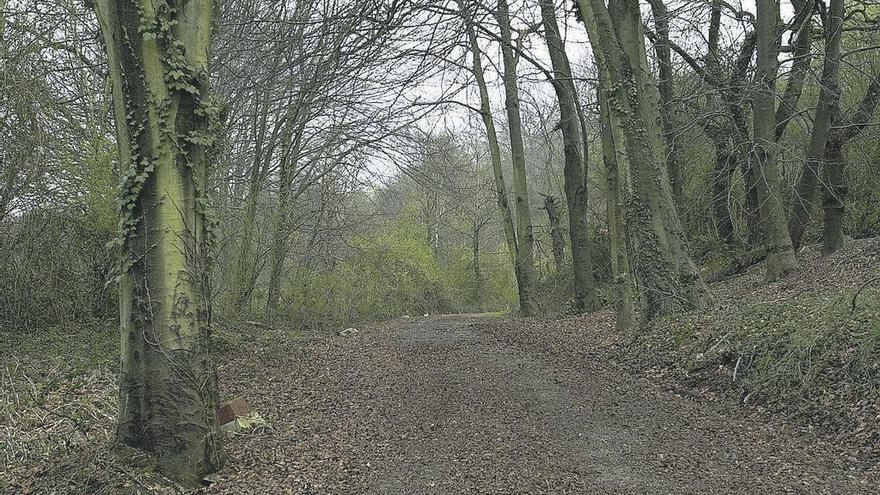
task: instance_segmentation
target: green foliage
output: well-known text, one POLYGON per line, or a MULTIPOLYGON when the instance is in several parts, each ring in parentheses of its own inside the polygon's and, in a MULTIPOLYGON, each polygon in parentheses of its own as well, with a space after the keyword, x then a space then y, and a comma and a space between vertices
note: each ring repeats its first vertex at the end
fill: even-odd
POLYGON ((439 253, 428 243, 423 226, 419 225, 413 215, 405 215, 390 222, 373 235, 364 235, 351 240, 352 255, 330 267, 298 268, 283 289, 284 306, 280 309, 281 315, 295 326, 334 325, 394 318, 406 315, 436 314, 465 311, 506 310, 514 306, 516 299, 515 287, 503 252, 487 255, 481 260, 482 288, 478 296, 475 292, 471 251, 459 246, 444 247, 439 253))

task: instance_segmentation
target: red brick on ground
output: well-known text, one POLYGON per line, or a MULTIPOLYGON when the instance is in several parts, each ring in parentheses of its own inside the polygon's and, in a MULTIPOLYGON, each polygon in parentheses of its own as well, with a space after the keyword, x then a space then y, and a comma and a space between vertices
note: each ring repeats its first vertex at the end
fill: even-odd
POLYGON ((246 415, 251 412, 251 407, 246 401, 240 398, 237 398, 223 404, 218 410, 218 421, 221 426, 231 422, 238 418, 246 415))

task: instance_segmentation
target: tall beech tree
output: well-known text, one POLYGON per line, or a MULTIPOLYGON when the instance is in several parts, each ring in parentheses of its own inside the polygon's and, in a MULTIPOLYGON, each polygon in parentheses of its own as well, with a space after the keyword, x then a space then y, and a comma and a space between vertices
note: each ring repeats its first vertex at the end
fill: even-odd
POLYGON ((624 143, 613 143, 624 146, 626 153, 626 167, 618 170, 620 198, 631 263, 639 288, 645 319, 692 307, 705 307, 708 303, 708 290, 697 268, 687 252, 682 229, 673 201, 667 170, 661 160, 664 147, 658 116, 658 95, 650 77, 644 43, 638 2, 634 0, 614 0, 607 7, 602 0, 578 0, 600 73, 600 85, 606 99, 611 128, 618 128, 624 143))
POLYGON ((117 436, 121 443, 157 454, 162 472, 189 486, 220 467, 223 459, 216 413, 219 392, 211 352, 211 324, 207 269, 210 228, 206 182, 209 167, 207 151, 214 141, 211 124, 221 109, 210 93, 208 60, 211 32, 212 0, 191 0, 184 3, 146 0, 96 0, 94 5, 102 29, 111 80, 120 161, 124 179, 120 200, 121 213, 119 246, 121 251, 119 301, 121 341, 121 369, 117 436))
POLYGON ((597 91, 599 105, 603 162, 604 167, 603 171, 606 187, 606 212, 609 229, 610 261, 614 281, 615 297, 615 325, 618 330, 632 330, 636 321, 636 306, 634 280, 631 269, 620 196, 620 187, 619 170, 627 168, 625 148, 614 144, 624 142, 619 126, 614 126, 605 94, 600 81, 600 87, 597 91))
POLYGON ((803 235, 815 212, 815 202, 818 190, 820 167, 825 153, 826 145, 831 130, 834 109, 838 107, 838 102, 840 97, 839 76, 842 31, 845 7, 843 0, 832 0, 825 19, 825 51, 823 69, 819 84, 819 97, 813 120, 813 126, 806 149, 804 164, 795 192, 793 213, 788 224, 794 250, 801 246, 803 235))
POLYGON ((757 176, 756 185, 763 236, 763 242, 767 252, 767 279, 777 280, 797 268, 798 264, 788 230, 781 192, 779 171, 777 163, 776 140, 775 90, 779 64, 780 38, 778 34, 780 11, 779 1, 757 2, 756 35, 756 45, 757 57, 755 73, 755 94, 753 98, 753 121, 754 143, 752 153, 753 166, 757 176))
POLYGON ((517 75, 518 58, 515 54, 510 23, 509 6, 507 0, 498 0, 496 16, 500 27, 502 60, 503 65, 502 78, 505 96, 505 107, 510 141, 514 188, 516 218, 517 252, 516 263, 520 280, 520 309, 523 314, 529 315, 535 312, 534 296, 531 291, 535 274, 533 248, 534 250, 534 239, 528 190, 528 182, 526 173, 525 152, 517 75))
POLYGON ((533 280, 528 277, 522 278, 521 266, 526 262, 521 263, 517 232, 508 198, 503 171, 501 151, 490 103, 488 86, 485 77, 481 59, 481 55, 473 19, 467 0, 457 0, 460 14, 464 22, 467 39, 467 45, 471 55, 471 63, 470 70, 475 79, 479 95, 480 103, 479 113, 483 123, 488 144, 494 181, 496 205, 500 214, 509 255, 513 264, 521 310, 529 306, 532 292, 531 284, 533 280))
POLYGON ((553 69, 553 77, 551 81, 559 103, 560 127, 563 137, 564 169, 564 189, 567 202, 574 285, 575 311, 582 312, 595 309, 598 305, 592 270, 592 260, 589 249, 587 161, 587 149, 583 144, 587 138, 582 133, 578 109, 578 95, 572 76, 571 68, 557 21, 554 0, 541 0, 540 5, 546 40, 553 69))

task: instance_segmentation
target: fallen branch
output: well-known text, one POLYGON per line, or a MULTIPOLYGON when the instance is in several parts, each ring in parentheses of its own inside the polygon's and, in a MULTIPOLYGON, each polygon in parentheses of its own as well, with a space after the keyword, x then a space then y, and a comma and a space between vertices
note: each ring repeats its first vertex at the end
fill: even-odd
POLYGON ((727 265, 715 273, 709 275, 706 280, 711 283, 718 282, 739 274, 743 272, 766 259, 767 253, 766 248, 762 247, 753 250, 741 257, 736 257, 727 265))
POLYGON ((871 284, 875 282, 880 281, 880 277, 875 277, 870 279, 861 285, 854 295, 851 302, 851 308, 850 315, 853 315, 857 308, 856 303, 857 305, 857 299, 861 292, 867 287, 871 284))

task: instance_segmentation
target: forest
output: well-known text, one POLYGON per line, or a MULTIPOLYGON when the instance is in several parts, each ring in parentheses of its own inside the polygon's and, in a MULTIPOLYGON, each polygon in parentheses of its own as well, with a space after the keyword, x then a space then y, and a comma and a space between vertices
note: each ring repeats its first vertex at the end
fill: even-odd
POLYGON ((0 0, 0 494, 325 493, 872 494, 880 487, 880 0, 0 0))

